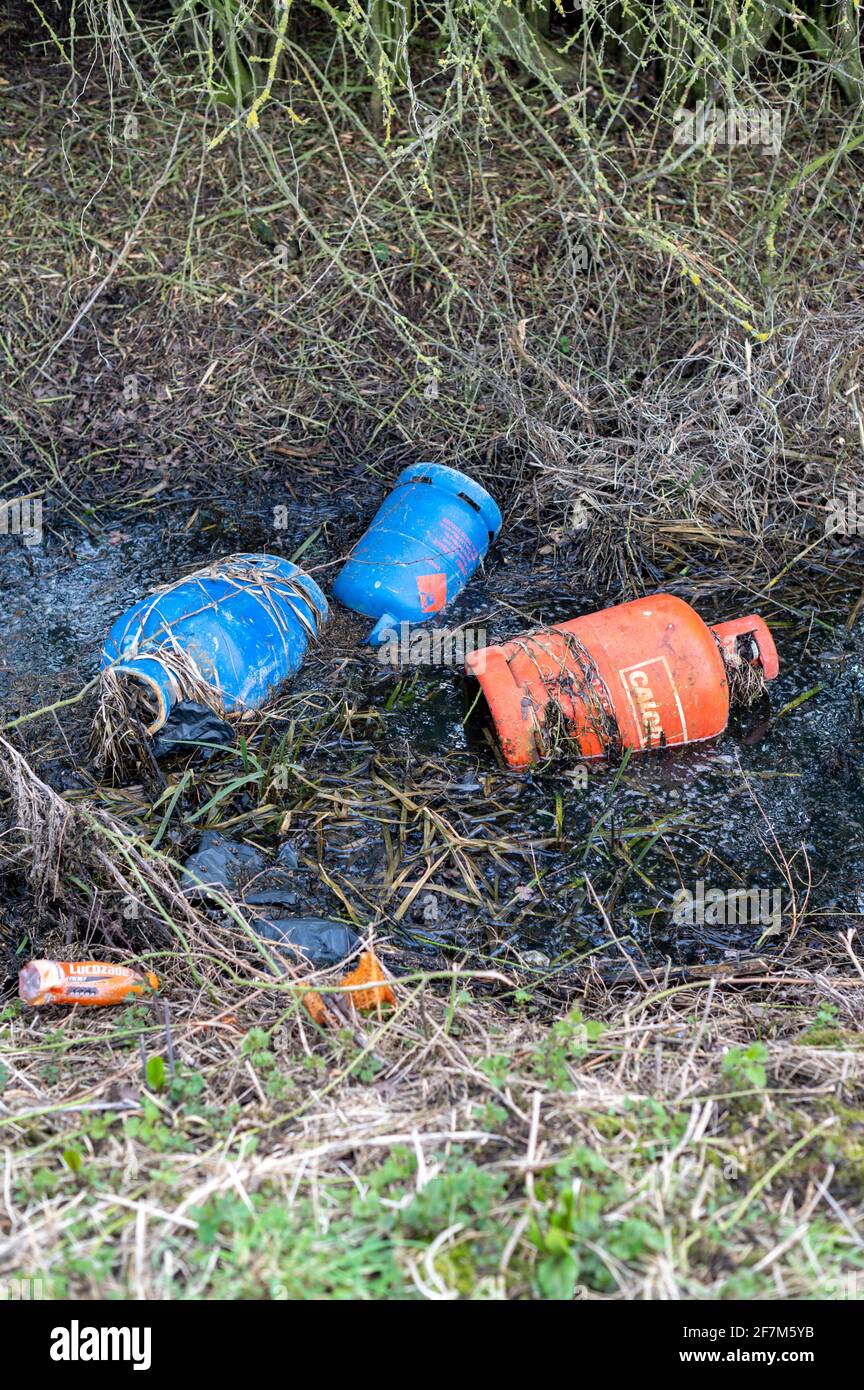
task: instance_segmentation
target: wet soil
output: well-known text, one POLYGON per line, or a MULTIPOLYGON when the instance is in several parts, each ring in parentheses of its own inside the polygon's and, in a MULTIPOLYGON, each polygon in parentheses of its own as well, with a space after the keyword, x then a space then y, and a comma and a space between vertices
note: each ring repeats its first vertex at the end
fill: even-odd
MULTIPOLYGON (((578 961, 590 949, 610 957, 689 965, 780 949, 809 891, 806 932, 835 931, 864 913, 864 636, 843 626, 850 608, 808 615, 789 601, 781 583, 763 603, 744 592, 703 594, 696 603, 707 622, 758 610, 773 624, 782 673, 759 706, 736 717, 722 738, 692 748, 633 758, 624 769, 590 765, 585 779, 566 761, 520 776, 508 771, 497 758, 473 690, 453 667, 390 669, 361 644, 367 624, 333 605, 333 625, 291 690, 352 709, 351 724, 318 722, 294 756, 324 797, 349 784, 355 799, 342 820, 316 832, 314 816, 298 816, 291 831, 312 868, 296 877, 297 911, 341 914, 326 877, 352 888, 394 943, 425 958, 466 950, 497 959, 523 958, 530 949, 558 963, 578 961), (393 821, 376 790, 384 773, 395 786, 445 819, 453 834, 465 838, 478 895, 470 902, 451 861, 434 872, 407 912, 396 918, 393 898, 383 892, 393 821), (694 892, 699 881, 708 887, 781 889, 784 925, 775 935, 767 923, 686 925, 672 920, 672 897, 682 884, 694 892)), ((5 720, 73 695, 97 671, 101 639, 116 616, 147 589, 211 558, 243 549, 297 555, 327 590, 338 563, 380 497, 375 485, 335 500, 296 502, 261 485, 238 493, 162 496, 157 503, 97 517, 87 528, 49 525, 41 545, 27 548, 15 537, 0 538, 0 706, 5 720)), ((494 640, 606 605, 610 597, 575 584, 556 557, 513 557, 503 540, 447 615, 448 626, 471 622, 494 640)), ((50 784, 71 794, 99 794, 85 739, 90 708, 84 701, 18 728, 15 737, 50 784)), ((400 852, 412 885, 429 862, 420 828, 408 826, 400 852)), ((167 841, 182 858, 201 829, 184 826, 182 799, 167 841)), ((8 936, 27 896, 19 883, 5 909, 8 936)), ((274 850, 278 837, 254 824, 241 832, 274 850)), ((689 598, 686 581, 666 585, 689 598)), ((122 806, 122 788, 109 793, 122 806)))

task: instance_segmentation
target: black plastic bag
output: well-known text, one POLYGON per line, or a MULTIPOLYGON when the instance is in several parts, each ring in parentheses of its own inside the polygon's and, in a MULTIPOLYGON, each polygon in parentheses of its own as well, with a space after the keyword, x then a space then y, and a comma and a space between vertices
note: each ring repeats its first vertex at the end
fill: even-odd
MULTIPOLYGON (((185 745, 203 744, 233 747, 235 741, 235 732, 231 725, 221 718, 211 708, 189 701, 181 701, 172 707, 166 722, 153 738, 152 751, 155 758, 163 757, 185 745)), ((201 749, 209 758, 217 748, 201 749)))
POLYGON ((262 871, 267 863, 264 855, 254 847, 238 841, 227 840, 216 831, 204 831, 197 849, 186 862, 179 886, 186 892, 203 892, 205 885, 225 891, 232 891, 238 888, 240 881, 262 871))
POLYGON ((360 939, 356 932, 345 924, 333 920, 317 918, 271 918, 260 917, 251 919, 251 924, 257 933, 280 948, 287 948, 293 954, 304 956, 317 967, 322 968, 338 964, 359 947, 360 939))

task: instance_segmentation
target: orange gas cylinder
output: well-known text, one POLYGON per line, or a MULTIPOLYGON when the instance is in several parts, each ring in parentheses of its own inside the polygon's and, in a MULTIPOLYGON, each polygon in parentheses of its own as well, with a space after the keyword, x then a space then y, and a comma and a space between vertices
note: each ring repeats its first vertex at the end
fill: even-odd
POLYGON ((525 767, 548 754, 562 737, 574 741, 577 758, 592 759, 628 748, 638 752, 712 738, 725 730, 730 710, 730 688, 749 695, 778 674, 779 664, 774 642, 764 621, 756 615, 708 627, 686 602, 669 594, 658 594, 517 637, 506 643, 470 653, 464 669, 478 679, 493 718, 505 759, 512 767, 525 767))

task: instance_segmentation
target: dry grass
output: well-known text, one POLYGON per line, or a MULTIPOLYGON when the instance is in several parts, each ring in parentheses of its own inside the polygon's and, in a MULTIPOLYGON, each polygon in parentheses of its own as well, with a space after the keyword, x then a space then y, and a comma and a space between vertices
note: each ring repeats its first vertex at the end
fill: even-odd
POLYGON ((290 51, 292 120, 285 89, 274 90, 257 131, 237 130, 214 150, 207 144, 227 114, 186 95, 177 73, 170 106, 160 85, 146 95, 110 70, 78 100, 74 161, 64 158, 64 105, 40 96, 30 80, 10 82, 16 160, 40 173, 11 199, 6 264, 33 266, 12 281, 4 331, 17 350, 4 367, 6 395, 16 402, 8 458, 20 481, 53 476, 60 504, 76 512, 95 495, 129 498, 141 487, 198 475, 215 455, 223 467, 265 470, 282 448, 301 470, 312 448, 386 476, 391 458, 420 451, 465 464, 505 495, 511 544, 575 546, 611 589, 635 593, 650 580, 658 551, 695 543, 760 583, 817 536, 832 498, 854 485, 864 427, 856 385, 861 331, 857 228, 861 152, 854 146, 855 114, 830 93, 746 83, 734 95, 743 105, 773 102, 785 110, 781 152, 704 147, 682 159, 670 114, 643 73, 629 92, 605 90, 599 77, 566 102, 516 80, 507 64, 489 64, 471 90, 483 120, 460 119, 452 85, 419 50, 412 101, 394 117, 389 145, 343 90, 339 55, 322 43, 290 51), (84 207, 98 186, 99 214, 83 239, 63 231, 66 202, 84 207), (64 337, 84 304, 88 327, 64 337), (591 526, 573 524, 576 506, 586 506, 591 526))
POLYGON ((519 1006, 464 995, 478 983, 455 968, 448 983, 408 978, 399 985, 400 1008, 384 1023, 367 1025, 363 1044, 320 1036, 282 993, 231 988, 199 949, 195 964, 214 990, 192 991, 170 975, 170 1007, 128 1010, 123 1020, 74 1016, 52 1025, 12 1019, 6 1061, 11 1070, 0 1119, 7 1143, 5 1228, 0 1236, 0 1268, 42 1278, 51 1289, 80 1297, 355 1296, 643 1298, 840 1296, 862 1265, 862 981, 838 959, 812 973, 780 966, 748 980, 605 990, 591 979, 553 1027, 548 1007, 528 990, 519 1006), (820 1009, 834 1010, 858 1040, 795 1037, 820 1009), (167 1082, 154 1084, 153 1056, 165 1058, 167 1082), (769 1018, 767 1041, 754 1051, 753 1030, 769 1018))

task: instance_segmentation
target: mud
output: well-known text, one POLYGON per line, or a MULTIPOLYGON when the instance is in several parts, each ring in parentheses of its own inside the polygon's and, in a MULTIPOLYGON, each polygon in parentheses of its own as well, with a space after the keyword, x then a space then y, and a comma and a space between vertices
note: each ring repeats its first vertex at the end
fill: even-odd
MULTIPOLYGON (((864 911, 864 722, 864 635, 844 628, 845 611, 785 619, 782 584, 765 605, 743 591, 695 598, 706 622, 760 610, 774 626, 782 669, 766 700, 735 719, 723 737, 689 749, 632 758, 624 769, 590 764, 585 774, 566 762, 517 776, 497 760, 475 692, 454 667, 390 669, 361 645, 366 624, 334 606, 334 619, 325 647, 304 667, 295 689, 343 694, 355 712, 378 712, 345 732, 317 731, 302 756, 305 775, 326 787, 370 785, 384 764, 398 785, 446 814, 456 833, 497 842, 498 853, 471 852, 482 906, 435 890, 455 878, 436 876, 397 923, 382 902, 382 927, 398 944, 427 956, 469 949, 498 959, 540 950, 551 962, 578 961, 589 949, 656 962, 701 963, 780 948, 793 925, 812 933, 838 929, 864 911), (682 922, 673 916, 673 897, 682 884, 695 893, 711 888, 781 891, 782 922, 682 922), (796 708, 780 711, 815 686, 820 688, 796 708)), ((334 503, 291 504, 274 527, 274 508, 286 499, 262 493, 161 498, 158 505, 100 517, 86 528, 49 519, 42 545, 25 548, 17 538, 0 537, 0 709, 5 720, 73 695, 96 672, 101 640, 114 618, 141 593, 195 565, 239 549, 296 555, 327 591, 335 566, 378 500, 377 492, 334 503)), ((446 614, 448 628, 470 623, 500 641, 531 625, 564 619, 610 602, 608 595, 575 586, 562 566, 508 554, 506 531, 481 573, 446 614)), ((385 866, 383 830, 371 811, 322 838, 299 818, 295 843, 374 904, 385 866)), ((86 747, 86 701, 21 727, 16 736, 47 780, 62 791, 95 790, 86 747)), ((309 865, 297 875, 298 908, 338 915, 339 905, 309 865)), ((27 902, 19 883, 4 908, 7 939, 27 902)), ((182 826, 182 801, 168 839, 179 852, 195 839, 182 826)), ((404 848, 407 863, 416 855, 418 877, 424 865, 420 836, 410 830, 404 848)), ((252 834, 265 849, 276 850, 276 841, 252 834)))

